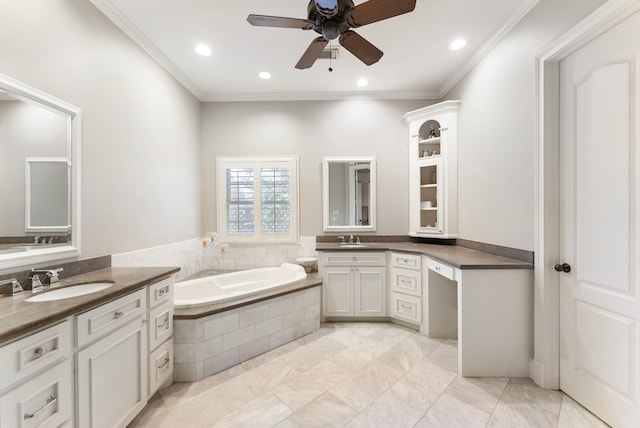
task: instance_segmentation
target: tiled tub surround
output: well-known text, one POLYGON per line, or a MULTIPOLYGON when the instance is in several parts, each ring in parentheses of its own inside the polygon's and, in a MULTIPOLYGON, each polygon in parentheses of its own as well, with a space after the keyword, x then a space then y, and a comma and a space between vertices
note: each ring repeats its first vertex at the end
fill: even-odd
POLYGON ((174 382, 194 382, 238 364, 317 330, 320 324, 320 296, 321 288, 317 280, 315 285, 305 288, 315 281, 312 279, 297 285, 303 289, 271 297, 253 297, 257 302, 248 304, 242 301, 227 303, 227 307, 193 308, 204 312, 201 316, 194 319, 184 319, 195 317, 194 310, 176 310, 174 317, 174 382), (209 315, 204 314, 207 310, 217 312, 209 315))
POLYGON ((220 254, 213 246, 203 247, 201 238, 197 238, 140 250, 112 255, 112 266, 117 267, 152 266, 177 266, 181 268, 176 280, 179 281, 202 271, 211 270, 238 271, 257 268, 278 266, 284 262, 295 263, 295 259, 299 257, 316 256, 315 247, 317 239, 313 236, 308 237, 300 237, 298 243, 289 244, 239 245, 230 245, 224 255, 220 254))

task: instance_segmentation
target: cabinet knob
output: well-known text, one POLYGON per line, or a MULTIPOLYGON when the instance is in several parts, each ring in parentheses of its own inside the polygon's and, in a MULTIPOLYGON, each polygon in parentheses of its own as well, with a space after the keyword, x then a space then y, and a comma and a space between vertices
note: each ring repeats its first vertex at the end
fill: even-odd
POLYGON ((571 271, 571 267, 568 263, 565 263, 561 264, 556 264, 554 267, 554 269, 558 272, 563 272, 568 273, 571 271))
POLYGON ((124 312, 120 311, 116 311, 114 314, 114 318, 117 319, 118 319, 124 316, 124 312))

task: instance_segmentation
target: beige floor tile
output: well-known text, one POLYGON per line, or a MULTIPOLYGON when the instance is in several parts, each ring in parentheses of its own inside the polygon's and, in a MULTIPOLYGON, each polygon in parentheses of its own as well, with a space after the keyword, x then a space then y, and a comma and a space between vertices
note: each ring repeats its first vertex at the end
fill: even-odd
POLYGON ((302 372, 307 370, 344 349, 345 345, 333 339, 329 336, 325 336, 304 345, 281 357, 288 364, 302 372))
POLYGON ((260 366, 221 385, 215 390, 228 408, 236 410, 245 404, 270 391, 289 377, 294 376, 299 373, 286 363, 281 358, 260 366))
POLYGON ((326 427, 342 427, 357 415, 357 412, 332 394, 327 392, 318 397, 287 418, 287 419, 278 425, 277 428, 303 428, 326 427))
POLYGON ((456 374, 458 373, 458 354, 457 341, 455 340, 449 339, 436 348, 427 358, 431 360, 435 364, 456 374))
POLYGON ((385 351, 386 347, 381 346, 379 342, 370 338, 361 338, 352 345, 335 354, 332 359, 337 365, 354 373, 358 370, 378 357, 385 351))
POLYGON ((570 397, 565 394, 563 396, 558 424, 558 428, 605 428, 609 426, 586 409, 570 397))
POLYGON ((501 398, 488 423, 487 427, 510 427, 514 426, 521 427, 556 427, 558 423, 561 404, 563 394, 558 391, 541 389, 529 379, 519 378, 511 378, 508 383, 501 398))
POLYGON ((153 418, 148 420, 144 425, 136 426, 136 428, 174 428, 178 427, 201 428, 206 428, 211 426, 217 421, 229 414, 231 410, 222 401, 215 391, 210 391, 200 395, 153 418))
POLYGON ((483 428, 489 419, 490 415, 476 408, 445 393, 435 402, 425 415, 415 427, 452 428, 483 428))
POLYGON ((215 388, 234 378, 247 372, 243 367, 238 365, 196 382, 175 383, 166 388, 160 390, 159 392, 168 408, 173 408, 207 391, 215 388))
POLYGON ((399 428, 404 427, 413 427, 425 412, 411 406, 404 400, 391 391, 387 391, 381 395, 368 406, 346 426, 350 428, 387 427, 399 428))
POLYGON ((380 362, 375 361, 366 365, 334 387, 330 389, 330 392, 356 410, 361 411, 374 400, 385 391, 402 376, 402 373, 380 362))
POLYGON ((391 390, 409 404, 416 408, 426 411, 439 397, 456 377, 453 373, 434 364, 427 359, 425 359, 408 372, 397 382, 392 386, 391 390))
POLYGON ((487 413, 491 414, 496 406, 509 380, 508 378, 465 378, 457 376, 445 391, 450 395, 487 413))
POLYGON ((404 373, 421 361, 442 344, 442 341, 434 340, 418 334, 412 333, 399 341, 377 359, 404 373))
POLYGON ((324 361, 304 372, 289 378, 272 390, 289 408, 295 411, 299 409, 316 398, 351 374, 350 372, 340 367, 331 361, 324 361))
MULTIPOLYGON (((243 405, 240 409, 229 414, 217 422, 208 426, 219 428, 226 427, 231 427, 235 428, 242 427, 273 427, 291 415, 292 411, 285 405, 272 393, 267 393, 243 405)), ((182 424, 182 426, 191 426, 182 424)))

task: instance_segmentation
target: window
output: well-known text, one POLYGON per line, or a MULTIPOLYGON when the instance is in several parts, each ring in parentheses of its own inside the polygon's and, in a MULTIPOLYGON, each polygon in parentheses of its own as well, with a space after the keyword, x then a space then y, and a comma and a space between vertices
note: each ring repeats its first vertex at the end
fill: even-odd
POLYGON ((236 158, 218 157, 217 162, 217 170, 218 190, 217 195, 218 235, 227 242, 255 242, 259 241, 276 242, 296 242, 298 238, 298 157, 272 158, 236 158))

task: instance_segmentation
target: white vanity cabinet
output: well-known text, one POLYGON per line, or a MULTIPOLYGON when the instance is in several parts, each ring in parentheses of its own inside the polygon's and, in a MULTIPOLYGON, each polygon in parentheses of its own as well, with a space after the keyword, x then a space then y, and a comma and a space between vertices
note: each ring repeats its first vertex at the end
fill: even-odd
POLYGON ((323 281, 323 317, 387 317, 386 257, 384 252, 379 252, 357 251, 359 252, 327 252, 322 254, 320 260, 320 271, 323 281))
POLYGON ((169 278, 150 286, 148 290, 149 304, 149 342, 148 347, 149 351, 148 364, 148 390, 147 394, 149 398, 162 386, 172 380, 173 368, 173 297, 173 279, 169 278))
POLYGON ((76 360, 77 384, 77 419, 79 427, 103 428, 124 427, 143 409, 147 402, 147 297, 146 288, 135 292, 76 316, 76 337, 78 348, 76 360))
POLYGON ((458 215, 457 196, 457 113, 461 101, 446 101, 406 113, 404 118, 409 124, 409 235, 424 237, 455 238, 457 234, 457 219, 458 215))
POLYGON ((0 428, 31 427, 50 427, 73 426, 73 371, 71 358, 72 352, 72 338, 71 323, 68 319, 60 323, 0 347, 0 411, 0 428))
POLYGON ((422 264, 420 255, 406 253, 390 252, 390 317, 406 321, 418 325, 422 322, 422 264))

